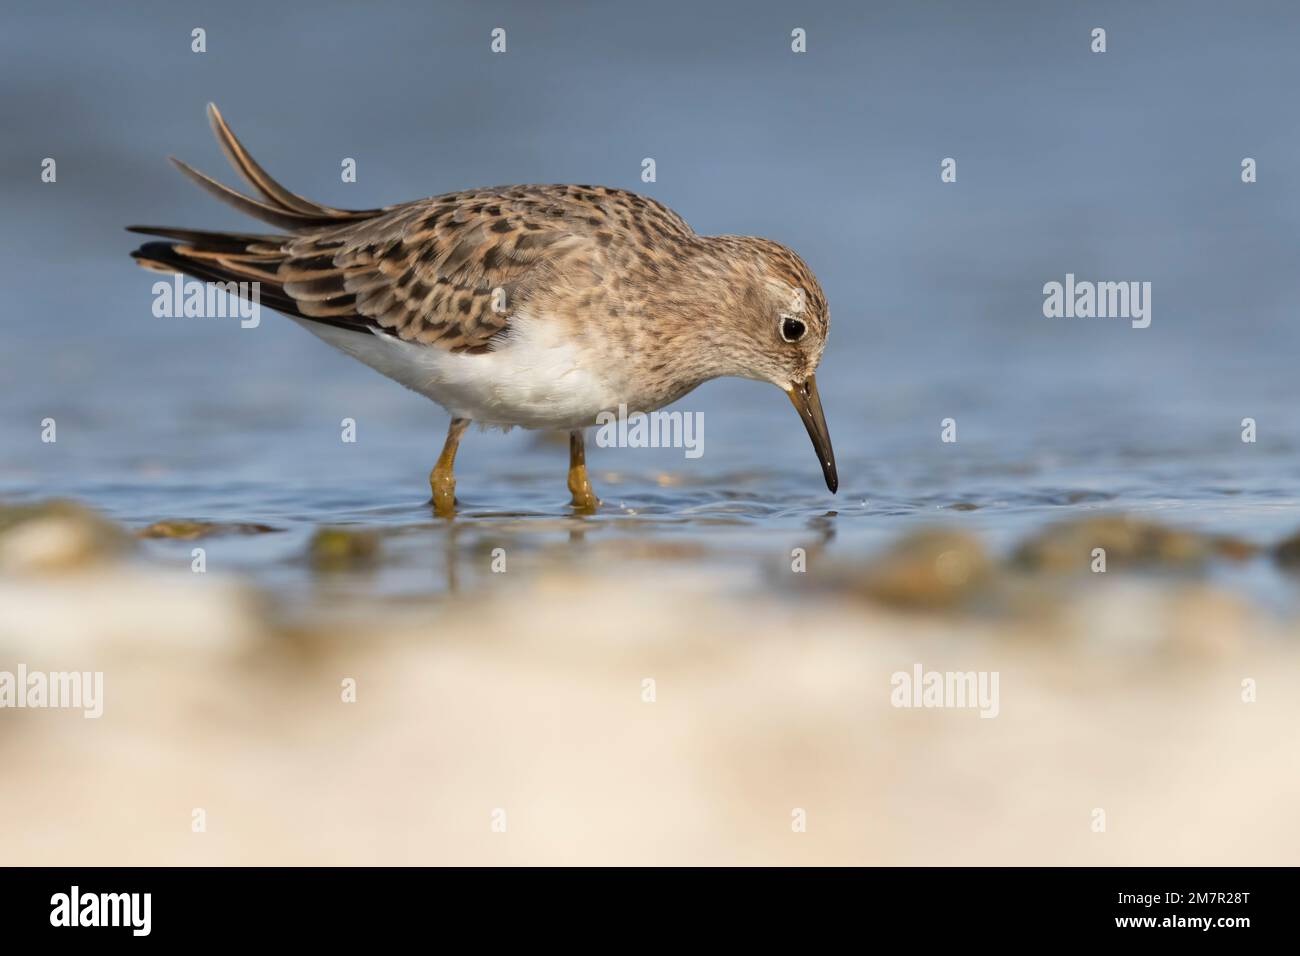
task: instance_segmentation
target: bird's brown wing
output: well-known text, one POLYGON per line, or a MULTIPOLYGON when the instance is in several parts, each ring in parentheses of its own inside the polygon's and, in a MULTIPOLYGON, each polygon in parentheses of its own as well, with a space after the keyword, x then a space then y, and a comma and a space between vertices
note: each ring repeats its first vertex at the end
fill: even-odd
POLYGON ((353 314, 400 338, 444 347, 456 351, 481 351, 508 325, 511 314, 523 303, 541 274, 556 267, 566 253, 581 247, 587 238, 573 228, 563 203, 549 203, 533 191, 519 187, 456 193, 404 205, 366 222, 300 236, 284 244, 285 257, 277 272, 277 279, 306 315, 337 318, 353 314))
POLYGON ((248 214, 290 231, 290 235, 270 236, 131 226, 132 230, 179 240, 173 243, 148 243, 134 254, 143 266, 168 271, 181 271, 209 281, 258 281, 266 304, 299 317, 468 352, 486 351, 539 281, 560 267, 566 256, 596 251, 627 234, 692 235, 690 228, 676 214, 652 200, 620 190, 587 186, 507 186, 453 193, 382 209, 346 210, 323 206, 285 190, 252 159, 212 106, 211 121, 227 157, 263 200, 243 195, 178 162, 181 169, 204 188, 248 214))

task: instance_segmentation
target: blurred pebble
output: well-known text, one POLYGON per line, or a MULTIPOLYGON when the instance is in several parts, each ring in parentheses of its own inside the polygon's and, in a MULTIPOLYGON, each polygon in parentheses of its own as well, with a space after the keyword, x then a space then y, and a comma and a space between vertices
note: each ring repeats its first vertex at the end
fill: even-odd
POLYGON ((59 572, 82 567, 116 558, 130 550, 134 543, 127 531, 91 509, 72 501, 53 499, 48 501, 12 506, 0 506, 0 569, 12 572, 59 572))
POLYGON ((898 541, 857 575, 856 589, 872 598, 889 604, 917 608, 941 608, 951 606, 969 597, 984 587, 993 576, 993 566, 979 538, 970 533, 934 529, 912 532, 898 541))
POLYGON ((241 534, 248 535, 278 532, 280 529, 257 523, 223 523, 176 519, 169 519, 156 522, 138 532, 138 537, 153 539, 159 538, 187 540, 226 534, 241 534))
POLYGON ((380 549, 380 538, 376 531, 364 529, 332 528, 321 528, 315 533, 308 546, 308 555, 312 564, 319 570, 341 570, 369 566, 377 560, 380 549))
POLYGON ((1297 531, 1283 540, 1273 548, 1272 555, 1277 564, 1290 571, 1300 571, 1300 531, 1297 531))
POLYGON ((1241 559, 1254 553, 1254 546, 1236 539, 1173 528, 1143 519, 1122 515, 1112 515, 1069 520, 1051 525, 1022 543, 1013 555, 1012 563, 1021 569, 1042 572, 1077 571, 1090 570, 1096 557, 1094 550, 1104 549, 1107 569, 1128 565, 1178 567, 1199 566, 1214 557, 1241 559))

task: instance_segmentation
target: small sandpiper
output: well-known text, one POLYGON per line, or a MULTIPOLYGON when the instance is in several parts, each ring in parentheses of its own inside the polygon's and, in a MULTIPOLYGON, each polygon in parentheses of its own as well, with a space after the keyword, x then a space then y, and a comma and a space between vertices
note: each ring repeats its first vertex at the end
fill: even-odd
POLYGON ((208 115, 223 152, 260 199, 241 194, 173 158, 173 162, 199 185, 236 208, 289 233, 272 235, 139 226, 129 230, 175 241, 147 243, 131 254, 143 267, 217 283, 259 283, 261 302, 289 316, 323 340, 444 407, 452 415, 446 442, 429 477, 436 513, 454 514, 454 458, 468 424, 569 431, 569 487, 574 508, 589 512, 600 506, 586 474, 583 429, 620 407, 648 413, 672 403, 706 381, 728 375, 769 382, 786 391, 807 428, 831 493, 838 485, 834 455, 814 377, 830 327, 827 305, 815 275, 795 253, 778 243, 755 237, 697 235, 679 215, 652 199, 620 189, 583 185, 516 185, 467 190, 377 209, 353 210, 325 207, 286 190, 256 163, 229 129, 214 104, 208 115))

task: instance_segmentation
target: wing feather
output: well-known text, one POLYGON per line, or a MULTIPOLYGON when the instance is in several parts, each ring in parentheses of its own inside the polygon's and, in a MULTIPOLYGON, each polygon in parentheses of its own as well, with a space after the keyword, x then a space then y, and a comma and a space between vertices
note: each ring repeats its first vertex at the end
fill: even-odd
POLYGON ((175 165, 202 188, 247 214, 288 231, 289 235, 223 233, 164 227, 130 227, 177 241, 147 244, 134 254, 143 266, 183 271, 208 281, 253 280, 264 284, 263 299, 277 309, 361 332, 379 332, 456 351, 486 352, 541 282, 560 273, 567 260, 581 258, 589 264, 616 238, 685 238, 695 235, 679 216, 654 201, 626 191, 602 187, 551 185, 505 186, 453 193, 381 209, 344 210, 318 204, 282 187, 250 156, 213 104, 208 110, 214 133, 233 167, 261 198, 247 196, 173 158, 175 165))

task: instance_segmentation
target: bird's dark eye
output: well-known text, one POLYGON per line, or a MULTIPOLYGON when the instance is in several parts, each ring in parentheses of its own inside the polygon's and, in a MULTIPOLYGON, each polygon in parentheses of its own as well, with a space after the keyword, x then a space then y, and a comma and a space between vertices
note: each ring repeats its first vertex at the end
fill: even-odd
POLYGON ((784 340, 791 342, 798 341, 804 334, 806 330, 805 324, 800 320, 788 317, 782 319, 781 328, 781 334, 784 340))

